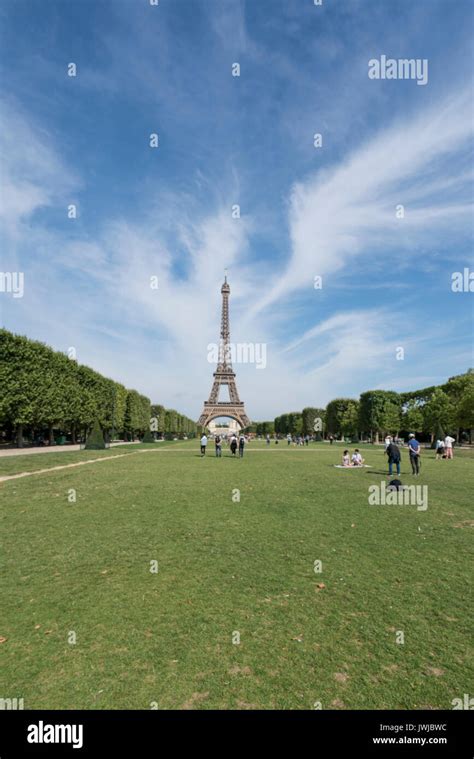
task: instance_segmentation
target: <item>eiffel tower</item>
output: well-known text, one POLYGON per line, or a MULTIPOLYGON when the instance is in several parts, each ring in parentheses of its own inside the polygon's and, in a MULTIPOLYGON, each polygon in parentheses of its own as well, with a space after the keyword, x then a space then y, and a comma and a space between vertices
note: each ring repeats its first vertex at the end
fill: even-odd
POLYGON ((242 429, 250 425, 250 421, 245 412, 244 404, 239 398, 235 380, 235 373, 232 369, 229 320, 229 302, 230 288, 225 275, 225 281, 221 288, 222 300, 222 311, 218 363, 217 368, 213 375, 214 379, 208 402, 204 402, 204 408, 198 422, 203 428, 207 426, 211 420, 222 416, 235 419, 242 429), (227 385, 229 392, 229 402, 219 402, 219 392, 222 385, 227 385))

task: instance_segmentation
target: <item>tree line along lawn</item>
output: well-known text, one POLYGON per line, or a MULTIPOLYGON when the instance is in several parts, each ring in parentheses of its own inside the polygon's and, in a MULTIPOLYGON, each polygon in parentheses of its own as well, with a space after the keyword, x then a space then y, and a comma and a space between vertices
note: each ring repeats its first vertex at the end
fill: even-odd
MULTIPOLYGON (((23 697, 25 709, 273 708, 312 709, 319 701, 323 709, 452 708, 451 702, 473 688, 468 600, 472 554, 469 540, 473 453, 455 450, 454 461, 434 461, 434 451, 424 451, 421 478, 410 478, 407 452, 402 453, 402 482, 429 485, 429 507, 424 513, 411 506, 368 506, 368 486, 384 480, 386 465, 382 447, 360 446, 372 469, 338 471, 340 448, 323 444, 300 448, 251 442, 243 460, 234 460, 225 448, 222 460, 214 458, 212 444, 205 458, 199 456, 199 441, 178 442, 173 450, 160 450, 1 483, 4 586, 1 687, 4 697, 23 697), (322 573, 314 572, 314 561, 322 561, 322 573), (158 573, 150 572, 152 561, 158 561, 158 573), (72 488, 77 502, 67 501, 72 488), (405 644, 395 642, 401 630, 405 644)), ((50 454, 17 458, 40 460, 45 467, 53 463, 50 454)), ((68 458, 95 451, 57 455, 59 465, 68 458)))

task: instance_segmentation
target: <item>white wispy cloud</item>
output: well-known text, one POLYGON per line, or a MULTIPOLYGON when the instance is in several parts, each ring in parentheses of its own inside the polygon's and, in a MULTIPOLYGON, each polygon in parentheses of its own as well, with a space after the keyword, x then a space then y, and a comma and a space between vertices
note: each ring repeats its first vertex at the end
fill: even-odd
POLYGON ((435 239, 441 227, 463 221, 472 210, 464 171, 459 175, 453 157, 465 150, 473 131, 471 92, 466 90, 422 111, 409 121, 399 120, 350 154, 336 167, 316 173, 292 186, 289 205, 289 223, 292 249, 285 270, 276 274, 266 296, 254 308, 253 315, 285 295, 308 284, 316 275, 324 276, 348 265, 357 266, 357 257, 367 255, 373 247, 374 240, 383 239, 387 249, 398 248, 402 253, 405 233, 409 232, 410 245, 421 239, 426 243, 435 239), (437 203, 424 204, 425 196, 437 190, 437 203), (396 218, 396 205, 405 205, 405 218, 396 218), (460 188, 465 188, 465 197, 453 199, 453 193, 460 188), (428 177, 426 188, 420 180, 426 173, 428 177))

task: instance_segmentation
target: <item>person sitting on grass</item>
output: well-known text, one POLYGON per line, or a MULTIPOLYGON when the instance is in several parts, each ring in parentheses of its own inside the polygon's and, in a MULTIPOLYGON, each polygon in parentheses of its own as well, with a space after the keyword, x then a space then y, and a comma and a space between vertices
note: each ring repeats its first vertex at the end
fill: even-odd
POLYGON ((362 457, 359 451, 359 449, 355 449, 354 453, 352 456, 352 465, 355 466, 363 466, 365 460, 362 457))
POLYGON ((343 451, 342 462, 342 466, 345 467, 351 467, 352 465, 350 459, 349 451, 347 449, 343 451))

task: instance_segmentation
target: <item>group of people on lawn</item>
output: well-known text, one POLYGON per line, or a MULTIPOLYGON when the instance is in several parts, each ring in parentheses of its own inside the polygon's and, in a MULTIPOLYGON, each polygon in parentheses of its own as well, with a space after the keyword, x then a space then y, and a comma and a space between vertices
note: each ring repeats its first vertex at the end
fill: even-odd
MULTIPOLYGON (((421 451, 421 447, 414 434, 410 432, 408 444, 409 457, 413 476, 418 476, 420 472, 421 451)), ((400 468, 401 456, 400 449, 390 435, 385 438, 385 452, 388 456, 389 472, 391 476, 393 466, 396 466, 397 474, 400 474, 400 468)), ((456 440, 452 437, 448 435, 443 440, 438 439, 436 443, 436 461, 442 458, 449 459, 453 459, 453 444, 456 440)))
MULTIPOLYGON (((385 439, 385 453, 388 458, 389 475, 393 474, 393 467, 396 467, 396 472, 400 475, 401 455, 400 449, 392 436, 388 435, 385 439)), ((418 476, 420 472, 421 445, 413 433, 410 433, 408 443, 409 457, 413 476, 418 476)), ((443 458, 453 459, 453 444, 456 440, 447 434, 444 440, 438 439, 436 443, 436 460, 443 458)), ((361 467, 365 465, 365 460, 358 449, 355 449, 351 457, 349 450, 345 448, 342 458, 342 467, 361 467)), ((243 458, 246 441, 245 435, 240 434, 239 438, 233 433, 229 441, 230 452, 234 457, 239 450, 239 457, 243 458)), ((214 439, 216 457, 222 457, 222 438, 217 434, 214 439)), ((205 456, 208 440, 207 436, 203 434, 200 441, 201 447, 201 456, 205 456)))
MULTIPOLYGON (((400 475, 401 455, 400 449, 390 435, 385 438, 385 452, 388 457, 389 475, 392 475, 393 468, 395 465, 397 474, 400 475)), ((413 475, 418 477, 420 469, 420 463, 421 447, 414 434, 410 432, 408 445, 409 457, 413 475)))
POLYGON ((351 457, 348 449, 343 451, 342 462, 342 467, 359 467, 364 465, 365 461, 361 455, 359 449, 355 449, 351 457))
MULTIPOLYGON (((244 449, 246 442, 246 437, 242 433, 237 440, 237 435, 232 434, 229 441, 229 445, 232 456, 236 456, 237 450, 238 449, 240 458, 242 458, 244 454, 244 449)), ((220 435, 216 435, 214 439, 215 447, 215 453, 216 457, 222 457, 222 439, 220 435)), ((201 451, 201 456, 205 456, 208 442, 207 435, 203 434, 200 441, 201 451)))
MULTIPOLYGON (((388 458, 389 475, 392 475, 394 466, 396 469, 396 473, 400 475, 401 455, 401 451, 397 443, 389 434, 385 439, 385 452, 388 458)), ((421 446, 414 433, 410 433, 408 441, 408 449, 411 468, 413 476, 418 476, 420 472, 421 452, 421 446)), ((453 459, 453 443, 456 441, 451 436, 447 435, 444 440, 439 439, 436 443, 436 460, 443 458, 448 459, 453 459)), ((359 467, 364 465, 365 461, 357 448, 351 456, 348 449, 343 451, 342 462, 342 467, 359 467)))

